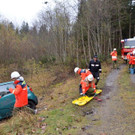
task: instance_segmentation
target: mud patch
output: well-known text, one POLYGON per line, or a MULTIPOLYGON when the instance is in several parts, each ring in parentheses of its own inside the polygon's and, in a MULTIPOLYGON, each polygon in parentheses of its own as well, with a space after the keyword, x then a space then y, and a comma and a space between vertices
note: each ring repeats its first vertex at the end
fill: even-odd
POLYGON ((91 126, 85 126, 80 129, 83 131, 85 131, 91 128, 91 126))
POLYGON ((94 114, 94 109, 90 109, 92 110, 83 111, 83 116, 94 114))

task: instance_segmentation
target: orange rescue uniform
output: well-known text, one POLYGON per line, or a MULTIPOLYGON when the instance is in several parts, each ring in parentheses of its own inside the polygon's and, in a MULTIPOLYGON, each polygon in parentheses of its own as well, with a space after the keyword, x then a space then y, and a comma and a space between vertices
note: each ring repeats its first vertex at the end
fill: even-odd
POLYGON ((10 88, 9 91, 15 95, 16 101, 14 107, 22 107, 28 104, 28 97, 27 86, 25 82, 26 81, 22 81, 22 82, 18 80, 17 80, 14 82, 15 86, 16 84, 15 89, 10 88))
POLYGON ((135 65, 135 55, 129 57, 131 57, 131 65, 135 65))
POLYGON ((116 61, 117 59, 117 51, 114 51, 109 54, 112 56, 112 61, 116 61))
POLYGON ((94 93, 96 93, 96 89, 94 79, 93 81, 89 83, 85 81, 83 81, 81 82, 82 88, 82 93, 84 94, 90 89, 88 88, 93 88, 94 89, 94 93))
POLYGON ((92 74, 89 70, 85 69, 79 69, 77 73, 81 76, 81 80, 85 80, 85 79, 88 75, 92 74))
POLYGON ((89 70, 85 69, 79 69, 77 73, 81 76, 81 82, 80 83, 82 87, 82 93, 85 94, 88 90, 88 89, 92 87, 94 89, 94 93, 96 92, 95 81, 94 83, 94 78, 93 76, 93 81, 90 83, 89 83, 85 81, 86 77, 90 75, 91 74, 92 74, 89 70))
POLYGON ((130 66, 132 63, 132 57, 133 53, 131 52, 130 51, 127 55, 127 58, 129 61, 130 66))

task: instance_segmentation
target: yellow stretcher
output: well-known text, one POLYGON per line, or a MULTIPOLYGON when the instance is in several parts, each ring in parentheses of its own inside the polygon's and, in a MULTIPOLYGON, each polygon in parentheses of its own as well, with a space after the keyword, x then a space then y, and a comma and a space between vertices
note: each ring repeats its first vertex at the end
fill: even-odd
MULTIPOLYGON (((90 101, 95 97, 93 96, 89 97, 85 95, 86 96, 79 97, 79 98, 72 101, 72 104, 79 105, 77 106, 82 106, 89 102, 90 101)), ((97 95, 101 93, 103 91, 99 89, 97 89, 96 92, 97 95)))

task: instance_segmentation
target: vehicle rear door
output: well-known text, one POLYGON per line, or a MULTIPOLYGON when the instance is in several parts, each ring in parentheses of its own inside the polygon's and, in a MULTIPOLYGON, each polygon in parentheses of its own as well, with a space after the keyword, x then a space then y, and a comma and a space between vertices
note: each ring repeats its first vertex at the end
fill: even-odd
POLYGON ((12 84, 3 84, 5 85, 0 85, 0 97, 1 95, 0 100, 0 119, 7 117, 12 115, 12 111, 14 106, 15 100, 15 96, 6 89, 7 87, 12 88, 14 88, 14 85, 12 84))

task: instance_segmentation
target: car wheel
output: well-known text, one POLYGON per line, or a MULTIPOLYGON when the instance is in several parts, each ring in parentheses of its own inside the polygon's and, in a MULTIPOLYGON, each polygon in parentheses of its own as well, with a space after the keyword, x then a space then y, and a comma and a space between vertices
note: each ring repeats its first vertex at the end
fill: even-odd
POLYGON ((34 102, 29 100, 28 103, 28 105, 27 106, 32 109, 36 109, 36 106, 34 102))

